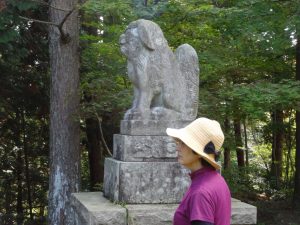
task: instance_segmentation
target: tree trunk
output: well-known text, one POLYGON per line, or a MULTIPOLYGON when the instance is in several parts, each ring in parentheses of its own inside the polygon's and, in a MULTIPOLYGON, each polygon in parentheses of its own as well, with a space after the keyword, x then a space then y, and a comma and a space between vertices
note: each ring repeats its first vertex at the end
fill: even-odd
MULTIPOLYGON (((296 150, 295 169, 296 167, 295 176, 295 182, 293 200, 293 204, 295 208, 300 209, 300 111, 296 111, 296 150)), ((296 55, 296 80, 300 81, 300 36, 298 32, 297 36, 296 55)))
POLYGON ((279 188, 280 186, 282 175, 282 162, 283 154, 282 150, 283 146, 283 133, 282 129, 283 123, 283 112, 278 110, 277 110, 272 114, 273 130, 272 153, 272 157, 271 174, 275 179, 275 184, 276 188, 279 188))
POLYGON ((15 139, 14 141, 16 146, 18 146, 16 162, 16 166, 17 186, 17 203, 16 207, 17 215, 17 225, 22 225, 23 223, 24 217, 23 210, 23 184, 22 186, 23 180, 23 175, 22 177, 23 169, 24 165, 22 155, 22 147, 21 142, 22 138, 21 131, 22 127, 22 123, 19 110, 16 110, 16 119, 15 117, 16 124, 16 128, 14 131, 14 135, 15 139))
POLYGON ((89 160, 90 176, 91 189, 94 190, 98 190, 96 189, 95 188, 96 184, 102 183, 103 181, 104 172, 103 163, 103 151, 100 142, 101 138, 100 135, 100 131, 99 124, 97 120, 98 119, 96 119, 90 118, 86 119, 86 133, 88 141, 89 160))
MULTIPOLYGON (((230 147, 229 149, 228 145, 224 145, 224 169, 226 169, 230 168, 230 163, 231 159, 230 154, 230 147)), ((228 134, 230 129, 229 119, 228 121, 227 117, 224 122, 224 128, 225 134, 228 134)))
POLYGON ((23 110, 21 114, 22 116, 22 130, 23 138, 22 136, 23 142, 23 147, 25 163, 25 173, 27 192, 27 199, 29 210, 30 219, 32 222, 33 218, 33 214, 32 209, 33 209, 32 204, 31 193, 31 189, 29 173, 29 167, 28 150, 27 145, 26 130, 25 113, 23 110))
POLYGON ((287 152, 286 155, 286 160, 285 175, 285 179, 284 184, 285 182, 286 187, 291 186, 291 180, 293 179, 290 179, 289 174, 290 168, 294 168, 294 166, 292 162, 292 157, 291 157, 293 137, 292 130, 292 125, 293 127, 291 120, 291 111, 290 113, 289 111, 288 116, 289 121, 287 131, 285 136, 287 152))
POLYGON ((9 225, 13 224, 13 217, 14 211, 12 208, 13 197, 12 194, 12 184, 13 186, 11 179, 8 174, 7 178, 5 178, 5 182, 3 186, 4 192, 5 193, 3 197, 4 198, 4 202, 5 216, 4 215, 2 219, 0 216, 1 221, 0 219, 1 224, 5 225, 9 225))
POLYGON ((249 166, 249 155, 248 140, 247 129, 246 125, 246 121, 243 122, 244 132, 244 141, 245 145, 246 157, 246 166, 249 166))
POLYGON ((17 225, 22 225, 24 216, 23 213, 23 197, 22 176, 22 171, 23 163, 22 156, 20 148, 17 153, 16 173, 17 177, 17 215, 17 225))
POLYGON ((244 151, 242 147, 243 146, 241 132, 241 125, 240 120, 236 119, 234 121, 234 129, 235 137, 236 151, 237 157, 238 167, 243 167, 245 166, 244 151))
MULTIPOLYGON (((294 189, 293 204, 295 208, 300 209, 300 111, 297 111, 296 114, 296 150, 295 169, 295 184, 294 189)), ((299 38, 298 40, 300 40, 299 38)))
POLYGON ((48 217, 50 225, 68 225, 75 224, 75 216, 70 204, 70 199, 71 193, 79 191, 80 183, 80 152, 79 143, 80 139, 79 120, 79 57, 78 49, 79 43, 79 31, 78 10, 75 8, 78 2, 77 0, 52 0, 51 5, 61 9, 73 11, 71 13, 53 8, 50 8, 50 22, 58 24, 63 24, 59 30, 57 26, 50 26, 49 33, 50 64, 51 70, 50 97, 50 163, 49 206, 48 217))

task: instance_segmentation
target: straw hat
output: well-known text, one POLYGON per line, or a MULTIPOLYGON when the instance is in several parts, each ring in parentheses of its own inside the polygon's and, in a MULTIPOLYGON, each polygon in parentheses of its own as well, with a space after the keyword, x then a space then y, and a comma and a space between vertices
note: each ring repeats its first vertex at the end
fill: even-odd
POLYGON ((220 169, 220 165, 216 162, 214 154, 206 154, 204 151, 205 146, 211 141, 214 145, 216 150, 220 149, 224 141, 224 135, 221 129, 220 125, 217 121, 202 117, 195 120, 184 128, 180 129, 167 128, 166 132, 169 136, 180 139, 182 141, 189 147, 214 167, 217 169, 220 169))

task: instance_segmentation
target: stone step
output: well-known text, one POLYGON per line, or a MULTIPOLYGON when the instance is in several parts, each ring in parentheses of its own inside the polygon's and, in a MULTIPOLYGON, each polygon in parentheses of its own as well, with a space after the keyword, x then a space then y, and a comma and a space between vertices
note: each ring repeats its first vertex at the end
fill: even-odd
MULTIPOLYGON (((71 203, 75 213, 76 221, 76 225, 172 225, 173 214, 178 206, 177 204, 120 204, 113 203, 103 197, 103 192, 82 192, 80 193, 73 193, 71 199, 71 203)), ((240 201, 236 199, 232 199, 232 206, 231 225, 256 224, 257 220, 257 208, 253 206, 240 201)))

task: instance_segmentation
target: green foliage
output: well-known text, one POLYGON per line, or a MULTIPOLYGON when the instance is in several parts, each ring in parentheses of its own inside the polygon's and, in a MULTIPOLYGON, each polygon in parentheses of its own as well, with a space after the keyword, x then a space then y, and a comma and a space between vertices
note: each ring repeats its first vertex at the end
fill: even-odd
POLYGON ((8 0, 8 5, 14 8, 19 11, 25 11, 25 12, 29 10, 33 10, 38 8, 38 6, 36 2, 28 0, 23 1, 19 0, 8 0))
POLYGON ((231 90, 227 90, 224 94, 228 100, 229 104, 235 104, 238 102, 240 112, 239 113, 244 115, 249 119, 259 119, 264 117, 266 112, 277 110, 281 110, 294 108, 299 110, 300 94, 300 84, 298 81, 288 80, 283 80, 278 83, 272 83, 264 81, 250 84, 242 84, 234 86, 231 90))
POLYGON ((19 19, 18 15, 27 13, 32 16, 36 16, 42 19, 46 15, 43 9, 37 8, 35 3, 22 1, 7 1, 7 7, 0 15, 0 68, 1 72, 0 81, 1 85, 0 94, 0 169, 0 194, 5 197, 0 200, 1 224, 46 224, 46 218, 47 192, 48 186, 48 138, 49 134, 48 129, 49 124, 48 120, 49 86, 47 32, 47 27, 45 26, 19 19))
POLYGON ((131 86, 126 75, 126 63, 124 58, 121 54, 119 49, 118 42, 119 37, 125 29, 127 25, 134 16, 131 1, 124 1, 116 2, 106 1, 99 3, 99 1, 87 1, 84 6, 82 13, 85 20, 81 34, 81 41, 83 48, 81 56, 81 90, 86 101, 83 104, 83 115, 89 117, 96 113, 101 116, 108 112, 115 112, 120 113, 116 119, 119 120, 125 109, 130 106, 131 86))
MULTIPOLYGON (((84 132, 86 119, 98 116, 102 121, 105 139, 111 138, 124 113, 130 106, 132 98, 132 87, 127 77, 126 61, 119 51, 119 37, 130 22, 139 18, 152 19, 160 25, 170 46, 174 50, 183 43, 188 43, 193 46, 198 54, 201 69, 200 80, 199 116, 205 116, 216 119, 223 125, 225 120, 229 121, 229 127, 225 134, 226 138, 224 146, 231 149, 232 157, 231 169, 223 171, 234 195, 238 196, 242 193, 264 193, 269 196, 288 196, 293 184, 295 149, 295 109, 299 110, 300 84, 295 81, 295 39, 300 22, 298 1, 240 0, 201 1, 197 0, 148 0, 146 6, 143 0, 102 0, 88 0, 80 8, 81 19, 80 42, 81 59, 80 70, 81 75, 80 90, 82 95, 81 108, 81 127, 84 132), (272 141, 272 136, 277 129, 272 122, 270 113, 277 110, 283 111, 285 121, 279 126, 284 132, 283 154, 283 184, 280 190, 273 190, 270 172, 272 141), (246 121, 249 145, 249 167, 242 169, 237 167, 235 151, 236 145, 232 120, 246 121)), ((27 223, 43 223, 45 218, 46 195, 48 183, 49 70, 47 26, 18 18, 20 15, 47 21, 47 8, 30 1, 8 0, 6 9, 0 13, 0 84, 0 125, 1 129, 0 142, 0 194, 6 197, 0 200, 0 213, 4 215, 4 224, 12 224, 18 220, 27 223), (29 182, 35 219, 30 220, 27 186, 29 182), (22 212, 17 212, 18 194, 21 199, 22 212), (25 156, 27 157, 29 177, 25 175, 26 167, 25 156)), ((82 132, 82 178, 83 190, 90 190, 89 162, 85 144, 86 135, 82 132)))
POLYGON ((144 0, 132 0, 135 10, 136 15, 137 13, 138 18, 149 19, 147 20, 152 20, 159 16, 160 16, 160 14, 164 13, 169 4, 169 1, 167 0, 148 0, 146 6, 144 0))

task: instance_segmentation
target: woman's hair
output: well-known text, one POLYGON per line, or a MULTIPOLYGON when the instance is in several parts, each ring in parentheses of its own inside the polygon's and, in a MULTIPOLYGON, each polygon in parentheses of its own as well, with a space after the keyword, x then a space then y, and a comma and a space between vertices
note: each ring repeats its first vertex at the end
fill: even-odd
MULTIPOLYGON (((209 142, 204 148, 204 152, 207 154, 214 154, 215 160, 216 161, 218 161, 220 154, 220 152, 218 151, 216 151, 214 144, 211 142, 209 142)), ((203 158, 201 156, 200 160, 202 165, 206 167, 210 167, 214 169, 215 169, 214 167, 203 158)), ((194 154, 198 154, 197 153, 193 151, 194 154)))

